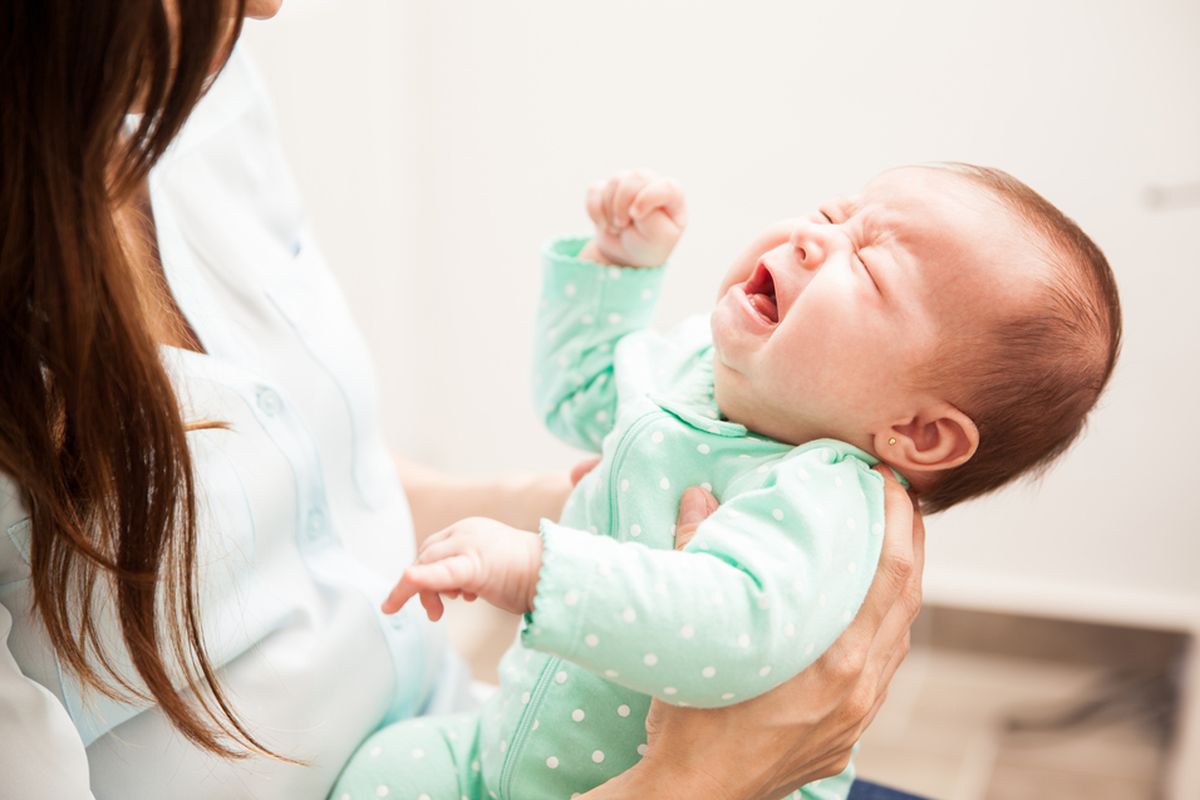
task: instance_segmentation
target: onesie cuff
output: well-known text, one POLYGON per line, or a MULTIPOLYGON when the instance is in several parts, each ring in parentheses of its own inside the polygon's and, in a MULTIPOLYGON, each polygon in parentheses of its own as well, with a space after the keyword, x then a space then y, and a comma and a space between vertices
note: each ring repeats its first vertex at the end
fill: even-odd
POLYGON ((607 562, 604 552, 617 544, 613 540, 563 526, 542 518, 539 533, 543 543, 542 564, 539 574, 532 611, 525 614, 520 634, 524 646, 570 659, 580 645, 579 632, 587 615, 586 605, 592 593, 591 587, 601 565, 607 562))
POLYGON ((592 237, 562 237, 550 241, 543 250, 545 295, 549 298, 595 304, 597 308, 611 314, 627 313, 645 317, 647 322, 658 300, 666 267, 622 267, 600 264, 579 259, 579 253, 592 237))

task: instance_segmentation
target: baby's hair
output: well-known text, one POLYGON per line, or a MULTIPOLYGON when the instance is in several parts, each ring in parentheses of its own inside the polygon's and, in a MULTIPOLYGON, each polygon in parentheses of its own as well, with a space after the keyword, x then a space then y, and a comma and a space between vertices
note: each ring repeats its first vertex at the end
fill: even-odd
POLYGON ((1121 312, 1115 279, 1103 253, 1078 225, 1024 183, 998 169, 950 161, 929 166, 958 173, 991 193, 1030 230, 1029 242, 1032 254, 1050 267, 1050 276, 1033 307, 981 333, 944 342, 933 362, 928 378, 934 386, 957 387, 964 395, 953 400, 976 424, 980 437, 978 449, 968 462, 943 474, 932 487, 921 493, 922 508, 933 513, 996 489, 1023 474, 1039 475, 1074 442, 1111 376, 1120 350, 1122 330, 1121 312))

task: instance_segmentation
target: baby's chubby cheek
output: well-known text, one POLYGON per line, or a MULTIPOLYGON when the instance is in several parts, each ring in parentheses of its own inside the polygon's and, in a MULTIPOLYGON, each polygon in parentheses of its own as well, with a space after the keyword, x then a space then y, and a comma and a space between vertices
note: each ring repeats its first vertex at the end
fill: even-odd
POLYGON ((748 354, 751 343, 739 329, 737 315, 741 312, 736 307, 736 300, 727 292, 718 302, 710 316, 710 327, 714 350, 714 360, 728 369, 738 369, 740 365, 745 368, 744 362, 748 354))

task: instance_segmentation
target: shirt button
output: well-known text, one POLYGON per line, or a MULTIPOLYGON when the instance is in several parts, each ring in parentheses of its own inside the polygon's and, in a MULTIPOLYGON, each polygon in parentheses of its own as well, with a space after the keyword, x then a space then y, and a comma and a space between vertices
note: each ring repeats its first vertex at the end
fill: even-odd
POLYGON ((263 387, 257 393, 257 404, 262 412, 269 416, 274 416, 281 412, 283 407, 283 403, 278 393, 271 389, 263 387))
POLYGON ((315 538, 325 532, 327 519, 324 511, 319 508, 316 508, 309 512, 307 526, 310 537, 315 538))

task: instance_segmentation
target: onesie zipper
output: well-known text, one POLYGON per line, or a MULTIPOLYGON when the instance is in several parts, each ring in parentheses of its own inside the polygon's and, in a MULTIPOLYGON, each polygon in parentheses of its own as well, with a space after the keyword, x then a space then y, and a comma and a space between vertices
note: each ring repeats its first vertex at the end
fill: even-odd
POLYGON ((616 478, 619 468, 636 433, 656 416, 665 413, 655 409, 651 409, 641 415, 629 426, 614 452, 609 474, 610 478, 610 528, 614 533, 613 539, 618 539, 619 529, 619 515, 618 510, 619 482, 616 478))
POLYGON ((523 709, 510 744, 504 757, 499 784, 501 798, 510 798, 514 767, 518 756, 530 731, 529 717, 534 713, 551 679, 552 675, 563 659, 557 657, 551 657, 542 668, 531 692, 529 701, 523 709))
MULTIPOLYGON (((502 766, 499 784, 501 798, 511 798, 511 784, 516 762, 530 731, 531 723, 530 719, 535 713, 554 673, 563 660, 559 657, 553 657, 544 664, 530 693, 530 698, 521 713, 516 729, 507 749, 502 766)), ((615 476, 637 431, 658 414, 663 412, 651 409, 639 416, 626 430, 614 451, 609 474, 615 476)), ((618 500, 618 481, 613 480, 610 495, 610 526, 613 531, 619 531, 617 516, 618 500)))

